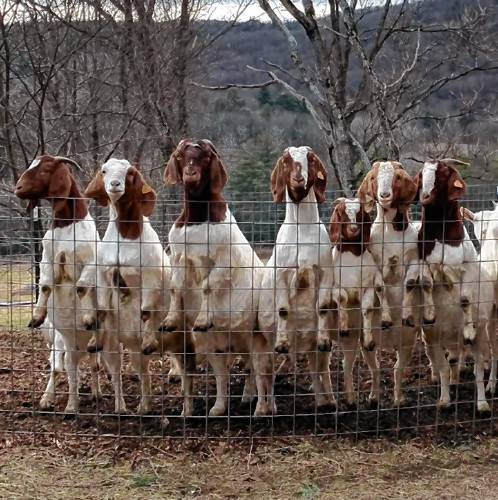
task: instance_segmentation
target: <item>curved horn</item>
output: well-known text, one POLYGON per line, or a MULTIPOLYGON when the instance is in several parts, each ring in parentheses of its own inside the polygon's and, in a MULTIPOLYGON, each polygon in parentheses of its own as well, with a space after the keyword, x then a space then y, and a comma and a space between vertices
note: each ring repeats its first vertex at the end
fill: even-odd
POLYGON ((441 161, 455 167, 458 166, 462 166, 466 167, 470 166, 470 163, 462 161, 457 159, 449 158, 445 158, 441 160, 441 161))
POLYGON ((83 170, 82 168, 76 161, 66 157, 60 156, 55 156, 54 159, 65 162, 73 166, 80 171, 83 172, 83 170))

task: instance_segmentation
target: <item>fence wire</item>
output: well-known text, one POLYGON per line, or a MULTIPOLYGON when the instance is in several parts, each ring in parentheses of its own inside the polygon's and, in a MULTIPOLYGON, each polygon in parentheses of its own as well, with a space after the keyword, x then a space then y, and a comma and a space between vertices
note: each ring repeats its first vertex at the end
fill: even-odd
MULTIPOLYGON (((99 318, 97 307, 82 306, 81 293, 92 303, 90 290, 77 289, 73 278, 81 275, 83 265, 66 255, 64 263, 67 277, 54 287, 70 306, 58 306, 56 298, 49 304, 48 318, 58 325, 62 316, 73 331, 63 330, 64 341, 58 342, 56 330, 47 321, 39 328, 27 328, 36 310, 39 276, 43 237, 53 220, 48 205, 27 216, 13 197, 4 195, 0 203, 0 431, 17 435, 112 436, 123 438, 272 438, 276 436, 300 436, 363 437, 431 435, 457 439, 464 432, 495 432, 497 428, 497 396, 487 392, 488 411, 479 412, 472 349, 459 337, 454 345, 438 339, 452 370, 451 403, 447 408, 439 402, 441 389, 427 357, 420 328, 415 332, 402 382, 402 401, 394 402, 394 376, 397 352, 404 341, 398 327, 383 329, 379 325, 380 302, 375 305, 375 354, 362 347, 364 335, 361 321, 351 320, 361 314, 360 302, 347 306, 350 322, 348 333, 340 331, 336 302, 320 311, 319 299, 324 269, 314 275, 295 275, 296 289, 307 291, 294 310, 278 310, 278 296, 290 289, 279 285, 274 266, 272 299, 265 305, 257 300, 263 285, 238 279, 232 260, 238 242, 232 241, 229 262, 217 268, 221 273, 228 268, 230 280, 223 282, 203 281, 203 274, 211 272, 211 263, 192 257, 194 263, 173 261, 167 236, 183 205, 180 194, 168 191, 160 195, 151 222, 169 256, 168 280, 176 270, 188 274, 187 267, 192 264, 201 277, 180 290, 165 285, 163 307, 146 311, 154 318, 154 334, 160 346, 170 348, 164 338, 174 335, 178 364, 169 353, 144 355, 142 341, 147 332, 141 308, 130 305, 135 293, 142 299, 150 288, 124 264, 110 285, 97 284, 97 289, 115 286, 106 319, 99 318), (257 416, 257 388, 251 377, 255 358, 267 360, 261 372, 270 380, 276 409, 257 416), (217 344, 212 325, 198 329, 192 339, 192 324, 185 317, 198 315, 201 297, 205 293, 212 323, 231 324, 221 346, 217 344), (261 310, 271 313, 275 330, 270 347, 261 347, 247 323, 235 321, 244 312, 254 315, 254 330, 262 328, 261 310), (177 364, 183 365, 192 384, 192 415, 183 415, 185 383, 177 364), (319 314, 329 315, 330 353, 319 344, 319 314), (165 317, 177 307, 183 321, 171 332, 157 332, 158 323, 165 329, 165 317), (298 324, 281 339, 276 331, 288 315, 298 318, 298 324), (211 411, 224 383, 226 388, 226 410, 215 416, 211 411), (344 372, 346 358, 353 363, 353 392, 348 394, 344 372), (67 408, 72 395, 68 386, 69 377, 76 377, 79 395, 77 404, 67 408), (220 360, 228 367, 217 387, 212 365, 220 360), (68 357, 85 357, 76 374, 68 373, 68 357), (86 332, 81 322, 82 314, 89 313, 96 322, 86 332), (122 376, 122 394, 115 395, 114 377, 122 376), (127 335, 136 339, 124 347, 116 340, 127 335), (217 293, 225 295, 223 306, 210 300, 217 293), (97 353, 88 354, 90 342, 100 343, 97 353), (47 400, 46 386, 52 376, 54 385, 47 400), (378 377, 380 392, 373 396, 374 378, 378 377), (144 360, 149 363, 150 383, 144 371, 144 360), (376 358, 378 365, 373 371, 367 361, 376 358), (324 382, 330 373, 331 394, 324 382), (116 408, 122 395, 126 408, 116 408)), ((270 193, 245 193, 242 197, 228 194, 229 208, 258 257, 236 266, 238 270, 264 269, 274 250, 278 232, 284 223, 286 206, 272 202, 270 193)), ((470 186, 461 204, 473 211, 494 210, 495 185, 470 186)), ((488 338, 481 340, 487 383, 493 360, 497 356, 495 332, 488 324, 488 338)), ((109 210, 90 204, 101 238, 109 222, 109 210)), ((320 218, 327 228, 337 193, 328 192, 328 202, 319 206, 320 218)), ((341 276, 369 272, 368 267, 353 268, 341 261, 341 276)), ((448 317, 438 317, 437 322, 450 321, 461 303, 448 305, 448 317)), ((475 287, 478 307, 492 299, 479 296, 481 273, 475 287)), ((419 220, 421 208, 415 203, 411 208, 412 219, 419 220)), ((477 250, 480 244, 471 224, 467 226, 477 250)), ((309 251, 303 242, 294 241, 298 253, 309 251)), ((418 304, 416 315, 422 315, 423 305, 418 304)), ((145 242, 140 251, 146 254, 148 248, 145 242)), ((151 276, 165 271, 158 267, 151 276)), ((342 288, 336 283, 329 292, 342 288)), ((140 273, 148 272, 143 264, 140 273)))

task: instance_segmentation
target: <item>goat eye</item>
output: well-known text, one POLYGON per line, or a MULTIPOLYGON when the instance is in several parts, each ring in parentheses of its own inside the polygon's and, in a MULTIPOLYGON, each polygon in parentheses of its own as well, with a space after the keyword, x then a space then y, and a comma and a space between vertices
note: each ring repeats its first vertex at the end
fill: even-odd
POLYGON ((102 174, 106 174, 106 170, 102 170, 101 172, 102 174))

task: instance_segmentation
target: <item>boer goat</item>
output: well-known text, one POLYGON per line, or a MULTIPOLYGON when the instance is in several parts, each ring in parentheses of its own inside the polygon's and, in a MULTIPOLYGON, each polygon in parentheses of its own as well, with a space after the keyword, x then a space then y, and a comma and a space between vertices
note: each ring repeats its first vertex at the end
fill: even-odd
MULTIPOLYGON (((36 207, 42 198, 51 201, 53 216, 52 227, 45 233, 42 244, 43 250, 40 264, 39 297, 29 327, 41 327, 51 348, 50 362, 51 372, 47 387, 40 401, 40 408, 45 409, 50 408, 55 402, 56 378, 61 369, 61 352, 56 352, 63 347, 65 368, 68 376, 69 392, 67 405, 65 409, 67 413, 77 412, 79 407, 78 382, 78 368, 81 360, 86 354, 86 345, 93 334, 91 330, 95 328, 93 317, 96 305, 94 296, 81 296, 76 290, 85 283, 84 275, 94 267, 97 243, 100 239, 93 219, 88 212, 88 206, 71 171, 70 166, 80 169, 77 163, 67 158, 44 155, 35 159, 17 182, 14 193, 20 198, 29 200, 28 210, 36 207)), ((95 353, 91 360, 92 377, 91 382, 92 395, 96 398, 99 394, 98 373, 98 363, 95 353)))
POLYGON ((192 330, 196 353, 205 354, 216 378, 217 394, 215 403, 209 413, 212 417, 226 414, 228 398, 227 390, 229 369, 236 355, 241 354, 250 359, 251 374, 246 380, 244 400, 248 399, 253 389, 254 377, 257 386, 258 400, 254 415, 262 415, 274 410, 272 394, 272 367, 271 344, 265 336, 256 330, 257 309, 263 266, 231 214, 223 195, 223 189, 227 181, 227 173, 218 153, 210 141, 183 139, 172 154, 165 170, 165 181, 167 185, 184 184, 184 207, 169 233, 172 262, 171 303, 169 311, 161 326, 165 331, 192 330))
POLYGON ((394 368, 394 383, 395 387, 394 404, 399 406, 404 400, 401 389, 404 371, 410 361, 418 330, 413 315, 410 322, 404 321, 403 299, 404 295, 405 279, 413 268, 413 272, 418 271, 417 250, 418 226, 410 220, 409 208, 417 193, 417 185, 398 161, 375 162, 359 187, 358 196, 366 211, 377 209, 376 217, 371 228, 369 249, 377 266, 381 269, 385 292, 385 298, 389 306, 393 326, 380 335, 378 349, 397 350, 397 361, 394 368))
MULTIPOLYGON (((100 168, 84 193, 102 206, 109 206, 109 223, 97 251, 98 273, 97 277, 99 319, 103 324, 103 357, 111 373, 115 394, 115 411, 121 413, 127 412, 122 393, 120 343, 129 349, 132 367, 139 375, 141 383, 141 397, 138 413, 147 413, 151 411, 151 378, 149 370, 150 353, 156 350, 172 353, 179 365, 184 367, 184 350, 188 360, 193 356, 188 334, 185 339, 182 333, 176 333, 160 336, 157 331, 164 311, 168 309, 169 297, 167 290, 169 286, 170 264, 159 239, 148 218, 153 212, 156 200, 156 193, 146 182, 138 169, 125 160, 111 158, 100 168)), ((183 384, 185 393, 184 414, 192 413, 191 384, 184 376, 183 384)))
POLYGON ((423 336, 431 366, 438 372, 441 380, 440 405, 444 407, 450 404, 449 382, 456 382, 458 359, 463 348, 462 343, 471 344, 477 389, 478 411, 489 411, 489 406, 485 398, 483 358, 487 342, 486 328, 492 319, 494 299, 493 284, 487 269, 479 264, 477 253, 464 226, 458 200, 465 194, 466 186, 457 168, 462 163, 455 160, 446 159, 426 162, 422 170, 416 177, 422 208, 422 218, 418 238, 418 257, 423 260, 423 280, 429 285, 423 288, 423 315, 424 319, 423 336), (454 366, 450 380, 450 365, 454 366), (444 351, 449 353, 447 360, 444 351))
MULTIPOLYGON (((380 387, 379 369, 374 348, 386 349, 398 348, 399 327, 391 332, 382 332, 383 329, 391 328, 392 323, 381 273, 370 251, 369 246, 372 221, 358 199, 339 198, 331 216, 330 237, 333 246, 332 255, 333 265, 331 271, 326 270, 320 291, 319 310, 319 348, 330 348, 330 333, 338 341, 344 352, 344 375, 346 399, 349 405, 355 404, 355 396, 353 382, 353 368, 360 341, 363 353, 372 375, 372 383, 369 399, 374 405, 379 401, 380 387), (337 310, 338 326, 333 323, 334 310, 337 310)), ((401 400, 401 376, 395 375, 395 401, 398 405, 401 400)), ((401 346, 406 346, 410 353, 414 340, 411 334, 401 339, 401 346)), ((402 364, 399 370, 404 369, 402 364)))
POLYGON ((317 296, 322 271, 332 266, 329 238, 325 227, 320 220, 317 203, 324 203, 326 196, 327 171, 319 157, 308 146, 287 148, 277 162, 271 176, 271 187, 274 201, 278 203, 286 202, 285 220, 279 230, 273 252, 265 268, 259 307, 259 328, 269 334, 276 332, 275 349, 278 353, 291 353, 293 360, 299 351, 307 354, 317 406, 336 405, 332 390, 329 367, 330 352, 317 350, 317 296))

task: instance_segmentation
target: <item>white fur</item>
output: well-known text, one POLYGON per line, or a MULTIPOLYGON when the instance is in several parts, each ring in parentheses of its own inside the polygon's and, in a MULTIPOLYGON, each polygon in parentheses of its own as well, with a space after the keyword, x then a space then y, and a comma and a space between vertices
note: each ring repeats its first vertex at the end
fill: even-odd
POLYGON ((357 228, 357 216, 361 208, 361 204, 358 198, 354 198, 352 199, 345 199, 345 212, 347 216, 352 228, 357 228))
POLYGON ((188 328, 194 327, 193 336, 196 351, 205 354, 215 374, 217 387, 217 396, 215 404, 210 410, 210 415, 220 415, 226 413, 228 397, 228 370, 235 357, 234 352, 250 355, 252 370, 243 394, 256 378, 258 401, 254 414, 268 413, 273 408, 270 343, 264 336, 255 332, 257 310, 263 265, 237 224, 235 219, 227 208, 225 219, 219 223, 206 223, 171 227, 169 238, 173 266, 172 279, 172 298, 170 310, 164 322, 178 327, 186 322, 188 328), (185 305, 185 317, 180 313, 182 299, 185 305), (205 332, 199 330, 209 328, 214 325, 213 331, 205 332), (211 261, 212 267, 207 263, 207 259, 211 261))
POLYGON ((301 172, 306 184, 308 180, 308 161, 307 156, 310 150, 309 146, 302 146, 300 147, 288 147, 288 151, 290 155, 294 161, 300 163, 301 167, 301 172))
POLYGON ((392 187, 395 169, 391 162, 387 161, 387 162, 380 162, 377 178, 377 199, 381 200, 381 193, 388 193, 391 197, 393 193, 393 189, 392 187))
POLYGON ((422 172, 422 196, 426 197, 430 196, 435 185, 437 166, 437 162, 425 162, 422 172))
POLYGON ((332 263, 328 233, 320 219, 314 191, 313 188, 300 204, 293 203, 286 192, 286 212, 285 219, 278 233, 274 249, 265 269, 260 297, 258 314, 259 326, 265 332, 277 333, 277 344, 288 345, 292 354, 299 352, 311 352, 308 356, 316 400, 319 405, 335 402, 330 381, 329 364, 330 354, 325 352, 317 352, 317 315, 316 308, 319 273, 315 273, 314 269, 318 270, 330 269, 332 263), (315 276, 308 289, 297 292, 295 286, 298 274, 308 273, 308 277, 315 276), (281 318, 278 313, 281 308, 288 310, 288 319, 281 318))

